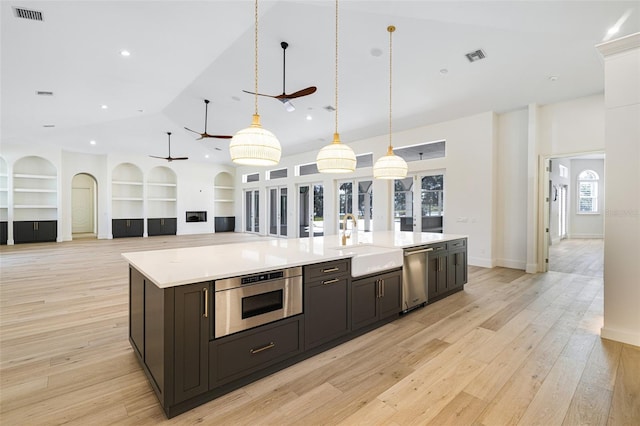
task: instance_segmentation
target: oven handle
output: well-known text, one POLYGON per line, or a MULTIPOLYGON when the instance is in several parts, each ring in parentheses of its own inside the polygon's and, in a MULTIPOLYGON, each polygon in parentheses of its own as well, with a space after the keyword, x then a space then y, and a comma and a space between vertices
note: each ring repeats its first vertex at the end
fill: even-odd
POLYGON ((322 285, 326 285, 335 283, 341 280, 338 278, 333 278, 335 279, 325 280, 327 281, 322 281, 322 285))
POLYGON ((208 295, 208 288, 203 288, 204 298, 204 312, 203 316, 204 318, 208 318, 208 295))
POLYGON ((274 342, 270 342, 269 344, 261 348, 255 349, 250 349, 250 353, 252 354, 256 354, 271 348, 275 347, 275 343, 274 342))

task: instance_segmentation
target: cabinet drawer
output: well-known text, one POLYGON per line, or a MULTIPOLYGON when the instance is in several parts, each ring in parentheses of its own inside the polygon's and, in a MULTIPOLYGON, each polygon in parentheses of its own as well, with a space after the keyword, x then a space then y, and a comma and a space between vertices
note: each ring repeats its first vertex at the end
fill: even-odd
POLYGON ((304 266, 304 279, 305 283, 312 281, 346 275, 350 275, 350 259, 341 259, 341 260, 316 264, 304 266))
POLYGON ((458 248, 462 248, 466 247, 466 239, 460 239, 456 240, 450 241, 447 243, 447 246, 448 250, 456 249, 458 248))
POLYGON ((303 324, 300 319, 282 321, 222 339, 210 343, 210 366, 217 372, 216 385, 220 385, 252 373, 302 352, 303 346, 301 335, 303 324))

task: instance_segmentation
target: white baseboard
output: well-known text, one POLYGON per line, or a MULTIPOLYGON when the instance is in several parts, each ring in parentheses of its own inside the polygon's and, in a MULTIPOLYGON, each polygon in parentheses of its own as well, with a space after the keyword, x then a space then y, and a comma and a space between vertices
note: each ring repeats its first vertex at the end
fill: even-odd
POLYGON ((640 347, 640 334, 638 331, 622 330, 618 330, 605 327, 601 327, 601 337, 607 339, 616 341, 640 347))
POLYGON ((568 236, 568 238, 573 239, 602 239, 604 238, 603 234, 572 234, 568 236))
POLYGON ((528 273, 534 274, 538 272, 538 264, 526 264, 525 272, 528 273))
POLYGON ((492 260, 487 258, 483 258, 469 257, 468 259, 468 263, 469 265, 482 267, 488 268, 492 268, 496 266, 492 260))
POLYGON ((526 261, 522 261, 513 259, 497 259, 496 262, 496 266, 514 269, 522 270, 526 270, 526 261))

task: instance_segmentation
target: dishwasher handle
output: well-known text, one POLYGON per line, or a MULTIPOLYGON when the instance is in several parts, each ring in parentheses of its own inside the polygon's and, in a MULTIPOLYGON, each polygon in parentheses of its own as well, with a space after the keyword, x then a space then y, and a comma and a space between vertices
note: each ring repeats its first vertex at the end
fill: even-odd
POLYGON ((404 254, 405 257, 417 254, 429 252, 433 251, 433 248, 425 248, 427 249, 423 249, 412 251, 405 251, 404 254))

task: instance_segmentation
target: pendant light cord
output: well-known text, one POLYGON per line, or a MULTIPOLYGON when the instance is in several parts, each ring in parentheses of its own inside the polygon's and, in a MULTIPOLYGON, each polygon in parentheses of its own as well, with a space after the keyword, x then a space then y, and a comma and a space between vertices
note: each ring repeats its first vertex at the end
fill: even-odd
POLYGON ((335 133, 338 134, 338 0, 336 0, 335 23, 336 36, 335 39, 335 110, 336 108, 335 115, 335 133))
POLYGON ((389 33, 389 150, 392 150, 392 35, 395 30, 395 26, 391 25, 387 29, 389 33))
POLYGON ((254 68, 254 72, 255 76, 254 85, 254 91, 255 95, 254 97, 255 115, 258 115, 258 94, 257 96, 258 90, 258 0, 255 0, 255 23, 254 46, 255 59, 254 68))

